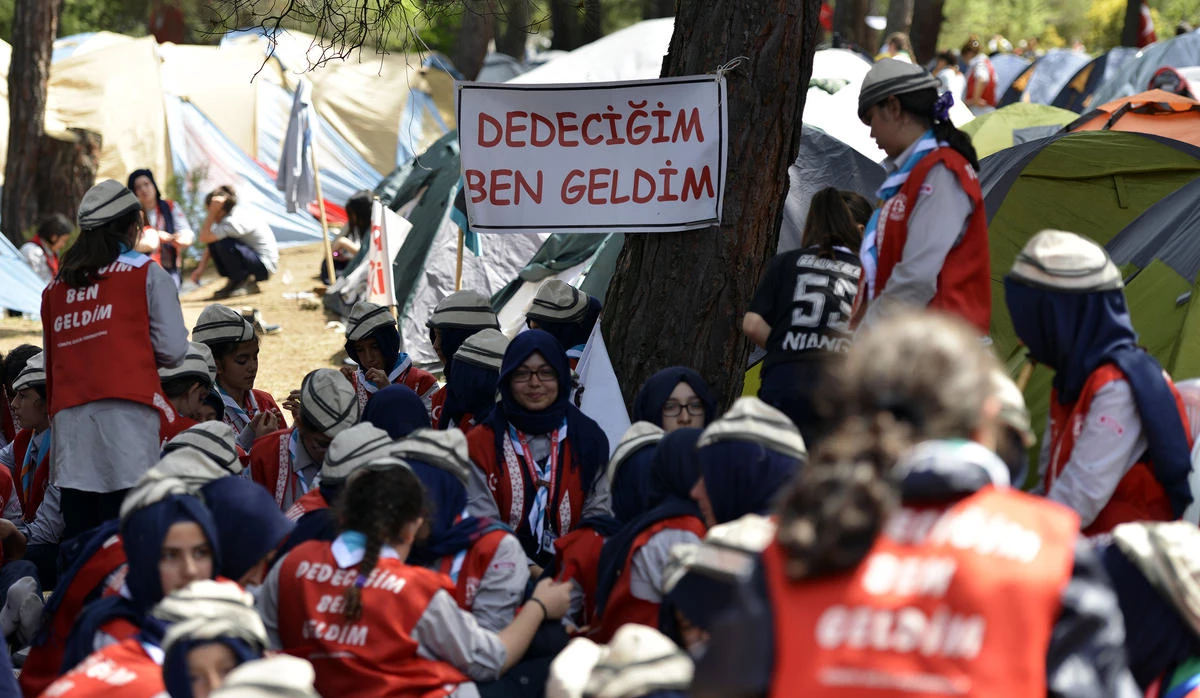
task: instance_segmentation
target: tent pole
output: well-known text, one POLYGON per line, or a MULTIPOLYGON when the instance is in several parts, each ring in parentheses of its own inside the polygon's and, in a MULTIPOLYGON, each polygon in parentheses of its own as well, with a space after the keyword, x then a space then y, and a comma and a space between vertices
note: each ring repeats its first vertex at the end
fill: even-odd
POLYGON ((1014 382, 1023 394, 1032 376, 1035 366, 1035 362, 1031 359, 1027 357, 1019 369, 1018 374, 1014 382))
POLYGON ((315 145, 310 148, 315 188, 323 234, 324 253, 329 277, 332 281, 336 281, 336 272, 334 267, 331 244, 328 234, 328 223, 322 190, 315 145))
POLYGON ((464 242, 465 234, 461 227, 458 229, 457 254, 455 291, 461 290, 462 284, 462 274, 464 247, 464 242))

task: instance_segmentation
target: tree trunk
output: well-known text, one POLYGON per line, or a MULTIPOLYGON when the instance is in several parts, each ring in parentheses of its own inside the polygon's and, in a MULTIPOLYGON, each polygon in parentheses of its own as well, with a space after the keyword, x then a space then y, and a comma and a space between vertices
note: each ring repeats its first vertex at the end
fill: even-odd
POLYGON ((101 145, 101 134, 79 129, 70 129, 66 137, 42 136, 38 149, 41 166, 38 170, 36 180, 36 201, 39 217, 57 213, 65 215, 72 221, 76 220, 78 205, 86 191, 94 184, 99 164, 101 145))
POLYGON ((582 32, 582 39, 584 45, 598 40, 604 35, 603 26, 603 11, 600 0, 584 0, 583 4, 584 8, 584 12, 582 32))
POLYGON ((834 32, 842 42, 846 42, 859 47, 864 47, 863 37, 866 30, 865 19, 867 14, 868 0, 837 0, 834 9, 834 32))
POLYGON ((936 56, 941 26, 944 20, 944 0, 916 0, 914 7, 910 37, 916 61, 924 66, 936 56))
POLYGON ((47 89, 53 40, 57 32, 59 4, 42 0, 17 0, 14 12, 12 31, 12 55, 8 78, 9 112, 10 123, 3 198, 0 204, 0 218, 5 235, 18 246, 24 241, 24 232, 36 223, 38 212, 35 190, 39 159, 38 147, 44 128, 47 89))
POLYGON ((578 0, 549 0, 549 8, 552 34, 550 49, 555 50, 570 51, 581 46, 585 43, 582 38, 583 33, 582 20, 578 0))
POLYGON ((519 61, 524 61, 526 57, 526 46, 529 33, 530 17, 529 0, 506 0, 503 7, 505 20, 502 32, 497 30, 496 50, 512 57, 519 61))
POLYGON ((642 19, 650 19, 672 17, 675 15, 675 0, 642 0, 642 19))
POLYGON ((1141 0, 1128 0, 1126 8, 1124 25, 1121 38, 1122 46, 1129 47, 1137 47, 1140 39, 1141 0))
POLYGON ((908 34, 913 19, 914 7, 914 0, 890 0, 886 16, 887 25, 885 31, 887 35, 898 33, 908 34))
POLYGON ((602 326, 627 405, 631 404, 640 386, 656 370, 673 365, 691 365, 707 379, 726 405, 740 395, 750 347, 739 329, 766 263, 775 252, 789 183, 788 170, 798 151, 805 91, 795 87, 808 84, 819 30, 819 0, 680 0, 672 39, 663 69, 663 76, 701 75, 739 55, 750 58, 727 77, 729 137, 722 225, 693 232, 628 235, 607 294, 602 326))
POLYGON ((464 0, 462 22, 455 44, 451 60, 466 80, 475 80, 484 64, 490 42, 495 30, 496 15, 492 0, 464 0))

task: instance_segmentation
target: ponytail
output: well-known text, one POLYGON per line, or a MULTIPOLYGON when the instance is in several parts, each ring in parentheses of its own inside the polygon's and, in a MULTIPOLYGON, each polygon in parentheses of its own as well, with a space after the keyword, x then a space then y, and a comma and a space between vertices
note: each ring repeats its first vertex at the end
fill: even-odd
POLYGON ((833 259, 834 255, 833 248, 837 246, 845 247, 856 253, 860 247, 862 235, 855 218, 843 197, 843 193, 831 186, 819 191, 813 196, 805 223, 801 244, 803 248, 820 247, 819 256, 828 259, 833 259))
POLYGON ((393 467, 361 470, 351 476, 337 506, 342 530, 359 532, 365 536, 364 555, 357 568, 357 575, 353 584, 344 591, 345 618, 353 622, 362 617, 363 609, 362 593, 378 563, 383 547, 398 540, 404 528, 422 516, 424 504, 424 490, 417 476, 407 467, 398 464, 393 467))
POLYGON ((936 89, 929 88, 901 94, 896 96, 902 109, 930 123, 935 137, 938 141, 946 143, 966 159, 977 173, 980 169, 979 160, 975 149, 968 135, 956 128, 947 116, 943 119, 935 115, 939 95, 936 89))
POLYGON ((840 573, 858 566, 870 551, 890 514, 898 504, 898 492, 885 474, 911 444, 912 429, 889 413, 881 412, 870 418, 854 418, 846 421, 836 433, 822 442, 811 462, 781 500, 777 540, 787 553, 786 573, 791 580, 800 580, 840 573))

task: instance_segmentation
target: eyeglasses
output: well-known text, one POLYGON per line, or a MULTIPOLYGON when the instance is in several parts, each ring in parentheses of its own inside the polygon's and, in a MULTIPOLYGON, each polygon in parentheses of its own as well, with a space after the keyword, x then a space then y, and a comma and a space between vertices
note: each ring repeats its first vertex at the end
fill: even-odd
POLYGON ((535 375, 541 383, 549 383, 557 380, 557 373, 551 366, 543 366, 535 371, 523 368, 516 369, 512 374, 511 383, 528 383, 535 375))
POLYGON ((699 400, 687 402, 686 406, 675 401, 671 400, 665 403, 662 410, 663 415, 669 417, 675 417, 680 415, 685 407, 688 413, 693 416, 701 416, 705 414, 705 405, 699 400))

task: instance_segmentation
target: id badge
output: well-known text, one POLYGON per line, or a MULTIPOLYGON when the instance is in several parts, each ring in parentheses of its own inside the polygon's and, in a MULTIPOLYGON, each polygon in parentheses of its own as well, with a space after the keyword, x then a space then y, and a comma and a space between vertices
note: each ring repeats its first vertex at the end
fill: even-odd
POLYGON ((553 554, 555 551, 555 544, 557 537, 548 527, 542 533, 540 549, 541 551, 553 554))

